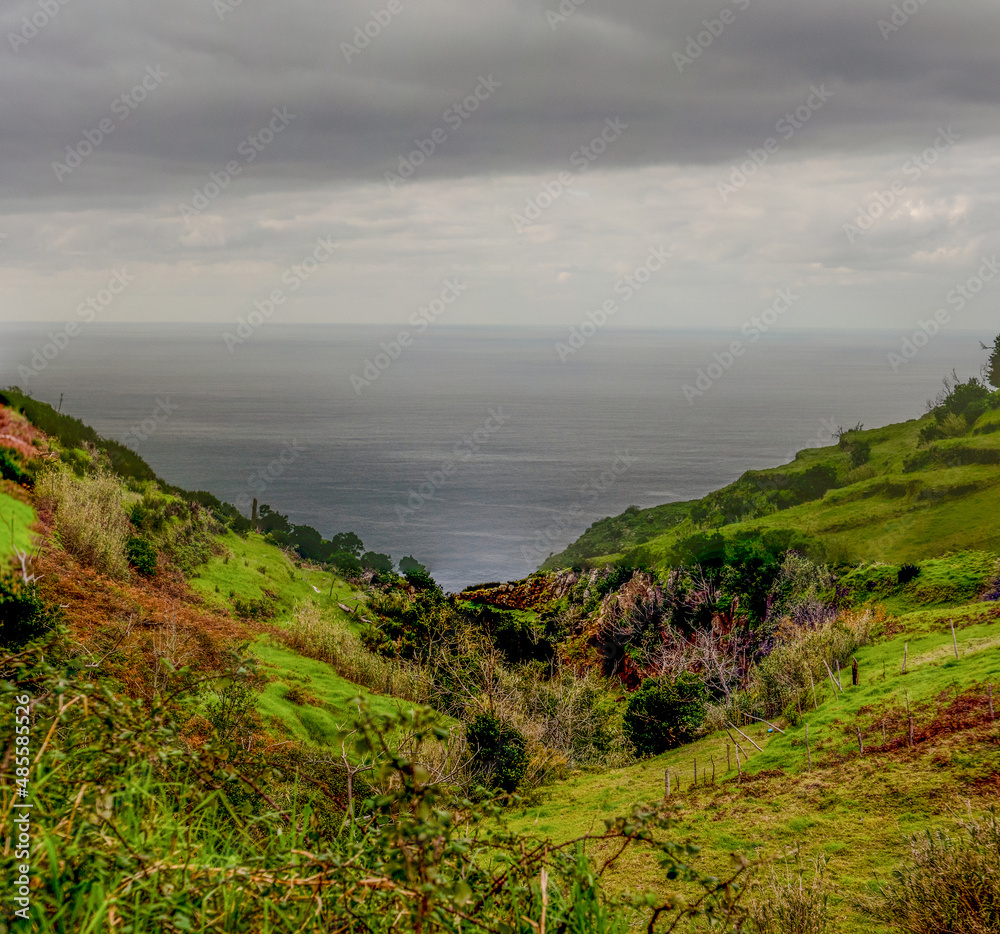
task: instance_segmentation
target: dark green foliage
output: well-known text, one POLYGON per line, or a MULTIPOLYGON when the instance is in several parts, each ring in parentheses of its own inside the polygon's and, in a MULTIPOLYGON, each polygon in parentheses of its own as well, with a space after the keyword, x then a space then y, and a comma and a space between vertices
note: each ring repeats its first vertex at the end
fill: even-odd
POLYGON ((408 584, 417 590, 442 592, 440 587, 426 570, 421 568, 420 570, 413 570, 405 572, 404 578, 408 584))
POLYGON ((702 680, 694 673, 684 672, 676 679, 646 679, 638 691, 629 696, 624 717, 625 732, 639 756, 653 756, 690 741, 703 723, 706 708, 705 689, 702 680))
POLYGON ((339 571, 346 576, 354 576, 360 574, 363 568, 359 559, 354 555, 345 551, 339 551, 330 556, 330 563, 339 571))
POLYGON ((292 527, 288 520, 287 515, 283 515, 275 511, 268 504, 264 504, 259 507, 257 527, 260 531, 266 533, 291 533, 292 527))
POLYGON ((233 600, 233 610, 240 619, 248 619, 263 620, 272 618, 276 615, 276 611, 273 600, 265 598, 254 599, 235 596, 233 600))
POLYGON ((818 499, 838 484, 835 468, 826 464, 816 464, 803 471, 774 472, 748 471, 733 484, 706 496, 691 507, 690 516, 693 522, 714 527, 726 525, 775 512, 818 499))
POLYGON ((923 427, 919 436, 921 444, 927 444, 963 433, 964 429, 971 428, 983 413, 992 407, 991 393, 988 385, 974 376, 963 383, 954 372, 943 380, 943 389, 929 405, 935 421, 923 427))
POLYGON ((482 769, 485 782, 491 787, 510 793, 514 792, 524 777, 528 763, 525 737, 517 730, 494 715, 483 712, 465 727, 467 743, 474 756, 474 764, 482 769))
POLYGON ((158 552, 154 545, 142 538, 133 536, 129 538, 126 544, 126 557, 130 566, 134 568, 137 572, 145 576, 151 576, 156 573, 158 552))
POLYGON ((995 339, 991 353, 985 366, 985 378, 994 388, 1000 390, 1000 334, 995 339))
POLYGON ((838 446, 847 454, 851 467, 857 467, 869 462, 871 455, 871 442, 860 435, 860 431, 851 430, 840 434, 838 446))
POLYGON ((360 558, 361 563, 364 568, 382 574, 392 574, 395 564, 389 555, 371 551, 367 551, 360 558))
POLYGON ((411 556, 405 556, 399 560, 398 565, 399 572, 405 576, 411 573, 420 573, 427 574, 427 568, 411 556))
POLYGON ((80 448, 90 444, 106 456, 114 473, 123 478, 142 481, 158 479, 154 472, 139 455, 119 442, 101 437, 95 430, 78 419, 58 413, 51 405, 34 399, 14 387, 4 390, 0 397, 0 404, 5 404, 25 415, 32 424, 68 448, 80 448))
POLYGON ((44 602, 34 582, 25 580, 21 575, 13 571, 8 570, 0 572, 0 647, 18 648, 42 636, 53 624, 54 616, 44 602))
POLYGON ((547 634, 537 631, 526 614, 493 606, 463 602, 459 604, 467 619, 483 632, 489 643, 500 652, 508 663, 515 664, 536 661, 548 662, 553 657, 555 649, 547 634))
POLYGON ((359 536, 352 532, 345 532, 334 535, 329 541, 334 552, 343 552, 351 555, 355 557, 359 557, 365 549, 363 543, 359 536))
POLYGON ((23 464, 16 452, 6 448, 0 448, 0 478, 11 481, 27 487, 33 486, 34 474, 30 468, 23 464))

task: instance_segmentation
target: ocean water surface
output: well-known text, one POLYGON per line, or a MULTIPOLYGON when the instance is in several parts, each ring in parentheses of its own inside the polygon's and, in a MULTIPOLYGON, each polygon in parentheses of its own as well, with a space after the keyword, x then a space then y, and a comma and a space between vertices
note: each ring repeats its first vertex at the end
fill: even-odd
POLYGON ((739 333, 601 331, 563 361, 555 347, 566 331, 433 327, 402 348, 391 345, 396 330, 372 326, 267 326, 230 350, 218 325, 90 325, 50 360, 40 357, 51 325, 0 324, 0 385, 16 385, 76 416, 140 452, 164 479, 186 488, 207 490, 248 510, 252 497, 325 534, 355 530, 369 548, 399 558, 412 553, 450 591, 481 581, 520 577, 575 539, 595 520, 627 508, 698 497, 735 479, 745 470, 783 464, 800 448, 828 443, 837 425, 874 427, 919 416, 954 367, 962 377, 976 374, 984 357, 977 332, 942 332, 904 366, 892 368, 886 355, 901 348, 898 332, 774 331, 731 360, 726 350, 739 333))

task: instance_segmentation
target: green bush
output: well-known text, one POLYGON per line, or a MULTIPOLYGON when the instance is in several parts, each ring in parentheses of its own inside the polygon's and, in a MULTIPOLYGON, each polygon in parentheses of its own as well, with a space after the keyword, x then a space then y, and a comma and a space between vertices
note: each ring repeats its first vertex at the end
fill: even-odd
POLYGON ((624 718, 624 731, 639 756, 653 756, 690 741, 702 724, 706 710, 706 692, 702 680, 694 673, 684 672, 675 679, 647 679, 638 690, 629 697, 624 718))
POLYGON ((51 625, 51 616, 39 593, 36 585, 32 582, 26 582, 21 575, 11 571, 0 572, 0 645, 12 648, 18 648, 41 636, 51 625))
POLYGON ((956 835, 935 831, 909 840, 910 858, 907 865, 893 872, 891 881, 880 885, 878 893, 865 906, 874 917, 908 934, 983 934, 1000 931, 1000 820, 992 809, 983 820, 970 818, 962 822, 956 835))
POLYGON ((479 714, 465 729, 468 746, 474 753, 474 767, 478 766, 486 783, 490 786, 510 793, 516 790, 525 775, 528 766, 527 743, 525 737, 513 727, 492 714, 484 712, 479 714))
POLYGON ((0 477, 5 480, 9 480, 24 486, 31 486, 33 482, 33 473, 24 466, 16 453, 6 448, 0 448, 0 477))
POLYGON ((156 573, 158 553, 156 547, 144 539, 133 536, 128 539, 125 549, 126 557, 130 566, 134 568, 137 572, 145 576, 152 576, 156 573))

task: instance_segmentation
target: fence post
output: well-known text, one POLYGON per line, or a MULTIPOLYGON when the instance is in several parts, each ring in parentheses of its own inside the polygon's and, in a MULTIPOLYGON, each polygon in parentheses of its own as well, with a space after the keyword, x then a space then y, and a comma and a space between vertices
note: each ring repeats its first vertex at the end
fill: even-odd
POLYGON ((951 631, 953 639, 953 646, 956 659, 959 659, 959 654, 957 646, 957 642, 953 618, 950 622, 951 627, 951 631))
POLYGON ((906 673, 907 654, 908 648, 908 643, 904 643, 904 652, 901 671, 901 675, 906 673))

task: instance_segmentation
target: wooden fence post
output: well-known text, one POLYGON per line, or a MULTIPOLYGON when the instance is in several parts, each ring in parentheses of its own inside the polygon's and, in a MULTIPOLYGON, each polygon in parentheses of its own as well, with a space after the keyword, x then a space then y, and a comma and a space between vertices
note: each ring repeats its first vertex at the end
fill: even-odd
POLYGON ((959 659, 959 652, 957 646, 957 642, 953 618, 950 622, 951 626, 951 631, 953 638, 953 646, 956 659, 959 659))
POLYGON ((859 755, 863 756, 864 752, 864 748, 860 728, 856 726, 856 730, 857 734, 859 749, 859 755))
POLYGON ((665 793, 667 798, 669 798, 671 794, 671 780, 669 768, 665 770, 665 793))
POLYGON ((908 643, 904 643, 904 652, 901 671, 901 675, 906 673, 907 654, 908 648, 908 643))

